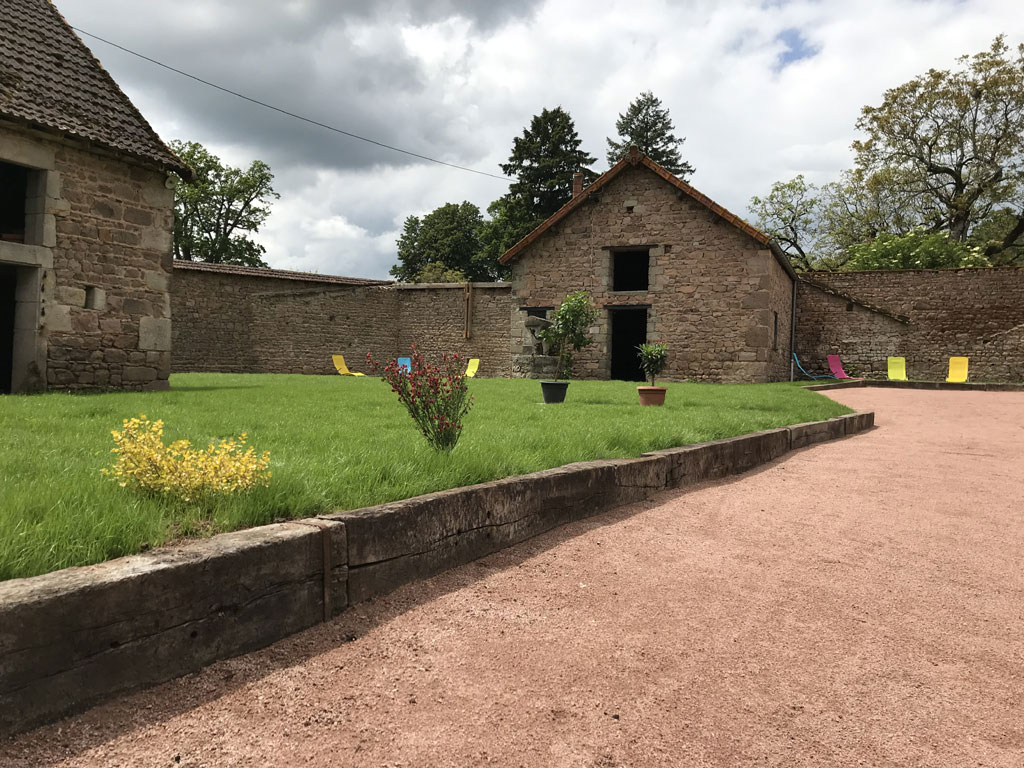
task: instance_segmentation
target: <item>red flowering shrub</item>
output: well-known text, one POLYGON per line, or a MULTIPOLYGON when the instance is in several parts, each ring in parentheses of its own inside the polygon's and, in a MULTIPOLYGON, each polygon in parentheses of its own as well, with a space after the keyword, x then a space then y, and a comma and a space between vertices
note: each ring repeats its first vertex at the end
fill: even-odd
POLYGON ((456 445, 462 432, 461 420, 472 406, 473 398, 469 394, 465 376, 465 363, 458 354, 443 355, 440 366, 426 364, 415 343, 411 351, 411 366, 407 369, 394 359, 383 366, 367 354, 368 365, 374 374, 380 373, 383 381, 389 384, 416 423, 434 450, 452 451, 456 445))

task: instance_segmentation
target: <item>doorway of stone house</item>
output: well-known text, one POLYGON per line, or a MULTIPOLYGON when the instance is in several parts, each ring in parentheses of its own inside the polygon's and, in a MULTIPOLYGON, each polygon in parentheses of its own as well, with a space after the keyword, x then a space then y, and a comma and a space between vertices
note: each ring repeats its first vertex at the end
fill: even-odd
POLYGON ((12 390, 13 356, 17 276, 16 268, 10 266, 0 265, 0 394, 9 394, 12 390))
POLYGON ((644 376, 637 347, 647 341, 647 307, 623 307, 610 309, 611 333, 611 355, 610 378, 614 380, 635 381, 644 381, 644 376))

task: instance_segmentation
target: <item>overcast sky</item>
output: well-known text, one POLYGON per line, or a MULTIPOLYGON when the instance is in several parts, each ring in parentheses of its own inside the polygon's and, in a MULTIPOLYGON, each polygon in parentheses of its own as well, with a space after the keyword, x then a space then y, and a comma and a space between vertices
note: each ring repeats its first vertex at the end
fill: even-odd
MULTIPOLYGON (((614 135, 615 119, 641 91, 651 90, 670 111, 697 189, 746 218, 750 196, 766 193, 772 182, 802 173, 821 183, 850 165, 855 120, 864 104, 878 104, 884 91, 932 68, 949 68, 959 54, 981 51, 1001 32, 1013 46, 1024 41, 1022 0, 714 0, 604 2, 585 0, 145 0, 55 0, 71 24, 215 83, 327 124, 441 160, 498 174, 516 136, 542 108, 560 105, 573 116, 585 150, 599 158, 594 170, 605 171, 605 136, 614 135)), ((281 197, 259 238, 271 267, 364 277, 384 277, 395 260, 395 240, 406 216, 427 213, 445 202, 472 201, 482 209, 507 191, 507 182, 416 160, 265 110, 84 37, 86 43, 164 139, 196 140, 235 166, 260 158, 271 165, 281 197)))

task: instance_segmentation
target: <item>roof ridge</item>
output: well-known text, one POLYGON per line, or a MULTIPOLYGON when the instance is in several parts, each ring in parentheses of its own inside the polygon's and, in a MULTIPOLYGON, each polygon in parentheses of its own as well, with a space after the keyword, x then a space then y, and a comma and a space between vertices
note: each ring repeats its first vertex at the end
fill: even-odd
POLYGON ((770 248, 772 240, 767 234, 756 228, 712 200, 644 154, 634 158, 627 154, 592 183, 583 189, 582 193, 573 197, 554 213, 506 251, 499 259, 499 263, 507 263, 540 237, 545 232, 568 215, 596 192, 629 166, 643 166, 752 238, 770 248))

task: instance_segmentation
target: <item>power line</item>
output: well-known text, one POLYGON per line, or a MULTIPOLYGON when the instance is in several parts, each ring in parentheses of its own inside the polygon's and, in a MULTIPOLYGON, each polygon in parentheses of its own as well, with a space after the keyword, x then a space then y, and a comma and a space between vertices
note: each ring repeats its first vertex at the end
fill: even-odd
POLYGON ((99 41, 170 71, 262 107, 339 134, 426 161, 483 176, 494 178, 508 182, 509 178, 440 160, 349 132, 344 130, 278 107, 235 91, 171 66, 77 27, 71 26, 76 32, 99 41))

